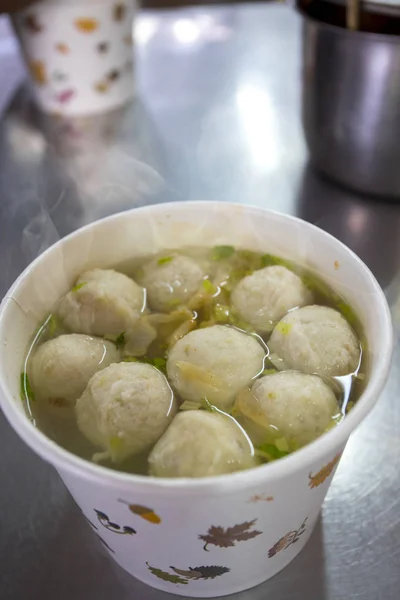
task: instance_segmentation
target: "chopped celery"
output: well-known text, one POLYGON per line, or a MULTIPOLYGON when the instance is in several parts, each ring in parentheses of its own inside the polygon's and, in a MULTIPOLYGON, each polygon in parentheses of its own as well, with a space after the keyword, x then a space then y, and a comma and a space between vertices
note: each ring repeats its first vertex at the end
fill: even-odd
POLYGON ((289 454, 289 450, 280 450, 276 445, 272 444, 263 444, 258 446, 256 450, 263 456, 270 460, 274 460, 285 457, 289 454))
POLYGON ((229 306, 220 304, 216 304, 213 308, 213 315, 216 322, 221 323, 225 323, 229 322, 230 318, 230 310, 229 306))
POLYGON ((53 337, 57 330, 60 326, 60 324, 56 315, 52 314, 49 318, 46 323, 49 336, 53 337))
POLYGON ((86 285, 87 283, 88 282, 83 282, 79 284, 78 284, 73 287, 72 286, 71 292, 76 292, 86 285))
POLYGON ((161 370, 165 369, 166 365, 166 359, 161 357, 157 357, 149 360, 152 360, 152 365, 161 370))
POLYGON ((135 362, 144 364, 148 364, 152 366, 165 373, 166 369, 166 359, 162 357, 151 358, 144 356, 138 358, 131 356, 126 356, 123 358, 123 362, 135 362))
POLYGON ((35 400, 33 390, 30 384, 28 376, 26 372, 27 371, 25 371, 21 373, 20 378, 20 391, 21 399, 24 400, 33 401, 35 400))
POLYGON ((347 303, 342 300, 339 300, 336 304, 336 306, 339 311, 342 315, 348 322, 349 324, 353 326, 357 326, 358 320, 352 308, 347 303))
POLYGON ((174 257, 172 256, 166 256, 158 259, 157 263, 159 264, 157 265, 163 265, 168 263, 172 261, 174 257))
POLYGON ((261 262, 263 267, 272 266, 283 266, 293 271, 293 267, 290 261, 281 258, 273 255, 271 254, 264 254, 261 258, 261 262))
POLYGON ((277 449, 281 452, 285 453, 289 453, 290 451, 288 443, 286 439, 287 438, 281 437, 275 441, 275 445, 277 449))
POLYGON ((219 260, 228 258, 234 254, 235 250, 233 246, 225 245, 219 245, 221 246, 216 246, 213 248, 212 255, 213 260, 219 260))
POLYGON ((209 279, 205 279, 202 283, 203 287, 208 294, 214 295, 217 291, 217 289, 212 283, 209 279))
POLYGON ((292 328, 292 324, 286 323, 282 321, 276 325, 276 329, 283 335, 288 335, 290 331, 292 328))

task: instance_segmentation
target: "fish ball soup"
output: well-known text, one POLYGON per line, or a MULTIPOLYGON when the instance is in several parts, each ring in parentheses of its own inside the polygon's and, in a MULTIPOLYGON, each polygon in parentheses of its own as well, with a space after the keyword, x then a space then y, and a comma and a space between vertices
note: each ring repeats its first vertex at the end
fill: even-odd
POLYGON ((21 373, 21 393, 33 423, 58 444, 83 458, 117 470, 155 477, 197 477, 214 476, 255 467, 284 457, 311 442, 342 421, 360 397, 368 373, 363 332, 351 307, 315 273, 303 266, 271 254, 262 254, 228 245, 210 248, 190 247, 137 258, 109 269, 96 268, 82 273, 39 328, 28 351, 21 373))

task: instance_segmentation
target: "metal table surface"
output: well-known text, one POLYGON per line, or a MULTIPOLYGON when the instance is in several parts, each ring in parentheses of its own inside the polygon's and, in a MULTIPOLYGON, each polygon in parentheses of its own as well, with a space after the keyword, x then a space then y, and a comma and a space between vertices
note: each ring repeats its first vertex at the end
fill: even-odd
MULTIPOLYGON (((250 4, 142 13, 136 27, 138 97, 129 108, 105 117, 67 122, 45 119, 34 110, 27 87, 19 84, 25 77, 17 47, 4 21, 0 21, 0 122, 0 291, 2 295, 26 264, 58 238, 85 223, 115 211, 152 202, 181 199, 218 199, 250 203, 295 214, 328 230, 353 248, 368 263, 387 293, 397 328, 400 282, 400 205, 363 199, 322 180, 308 166, 300 119, 301 77, 300 18, 286 6, 250 4)), ((389 381, 377 407, 350 440, 324 505, 320 521, 308 545, 288 568, 262 586, 237 596, 238 600, 286 599, 331 600, 351 599, 381 600, 399 599, 400 573, 400 457, 399 350, 397 346, 389 381)), ((119 568, 102 551, 55 471, 26 448, 0 415, 0 596, 2 600, 91 600, 161 600, 170 596, 141 585, 119 568)))

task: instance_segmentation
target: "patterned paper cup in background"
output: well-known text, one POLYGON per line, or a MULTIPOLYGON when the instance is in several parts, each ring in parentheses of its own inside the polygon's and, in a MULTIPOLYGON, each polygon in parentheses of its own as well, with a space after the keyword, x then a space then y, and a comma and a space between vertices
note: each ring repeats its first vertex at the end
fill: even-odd
POLYGON ((121 213, 85 227, 56 244, 39 257, 20 277, 8 293, 0 308, 0 403, 6 416, 19 435, 40 455, 55 466, 97 536, 115 561, 133 575, 151 586, 187 597, 213 597, 245 590, 266 580, 286 566, 301 550, 310 536, 326 493, 349 436, 375 404, 387 377, 392 350, 392 331, 390 315, 384 295, 368 268, 347 248, 327 233, 298 219, 260 209, 223 203, 189 202, 151 206, 121 213), (32 425, 20 399, 20 376, 26 351, 34 332, 62 294, 66 292, 82 271, 98 266, 107 268, 163 249, 199 245, 212 247, 217 244, 231 244, 261 252, 272 252, 311 266, 354 306, 365 329, 369 355, 370 372, 362 397, 341 424, 304 448, 281 460, 247 471, 213 478, 170 480, 131 475, 110 470, 83 460, 61 448, 32 425))
POLYGON ((38 104, 44 111, 69 116, 87 115, 111 110, 128 102, 134 94, 132 31, 136 0, 43 0, 14 15, 13 21, 32 80, 38 104))

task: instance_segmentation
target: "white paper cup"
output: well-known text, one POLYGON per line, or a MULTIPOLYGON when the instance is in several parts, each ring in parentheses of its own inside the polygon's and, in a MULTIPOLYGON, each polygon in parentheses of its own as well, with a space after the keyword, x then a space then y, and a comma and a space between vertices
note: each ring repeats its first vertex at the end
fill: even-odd
POLYGON ((1 405, 7 418, 18 433, 38 454, 54 465, 86 517, 114 559, 134 576, 153 587, 188 597, 213 597, 242 591, 265 581, 286 566, 301 550, 310 536, 340 456, 351 433, 373 407, 386 380, 392 351, 392 329, 390 315, 384 295, 372 274, 356 255, 329 234, 301 220, 261 209, 223 203, 189 202, 153 206, 133 210, 104 219, 77 231, 50 248, 28 267, 9 291, 0 308, 0 361, 1 405), (98 266, 111 267, 131 258, 171 248, 195 245, 212 246, 216 244, 234 244, 240 247, 281 255, 312 266, 353 305, 364 326, 369 350, 370 376, 364 392, 355 407, 340 425, 306 447, 279 461, 243 472, 213 478, 164 480, 115 472, 81 459, 59 447, 30 423, 20 399, 20 375, 25 355, 35 329, 82 271, 98 266))
POLYGON ((13 21, 31 77, 38 105, 46 112, 69 116, 87 115, 111 110, 126 103, 133 97, 134 89, 132 50, 132 27, 137 0, 43 0, 14 15, 13 21))

